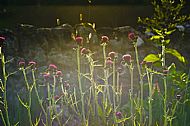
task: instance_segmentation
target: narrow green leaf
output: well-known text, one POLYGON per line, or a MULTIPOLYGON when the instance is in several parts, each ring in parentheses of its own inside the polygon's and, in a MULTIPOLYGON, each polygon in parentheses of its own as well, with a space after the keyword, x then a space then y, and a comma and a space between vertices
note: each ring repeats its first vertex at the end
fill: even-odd
POLYGON ((178 51, 174 49, 166 48, 165 52, 169 54, 171 54, 177 58, 178 58, 179 61, 183 63, 187 63, 186 62, 185 56, 184 58, 178 51))
POLYGON ((125 122, 125 121, 130 119, 131 117, 130 115, 130 117, 119 119, 116 120, 117 123, 120 123, 125 122))
POLYGON ((168 35, 172 34, 176 29, 169 31, 165 31, 165 34, 168 35))
POLYGON ((150 40, 154 40, 163 39, 164 37, 160 35, 154 35, 156 36, 152 36, 150 39, 150 40))
POLYGON ((153 28, 153 32, 154 30, 158 35, 162 36, 162 31, 157 29, 153 28))
POLYGON ((14 123, 14 126, 18 126, 19 124, 19 122, 18 121, 15 125, 14 123))

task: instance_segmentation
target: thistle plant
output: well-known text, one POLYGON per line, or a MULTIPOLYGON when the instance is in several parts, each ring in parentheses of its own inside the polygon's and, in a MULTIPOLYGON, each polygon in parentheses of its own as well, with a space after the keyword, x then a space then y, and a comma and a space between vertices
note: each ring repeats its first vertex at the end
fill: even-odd
POLYGON ((3 91, 3 104, 5 111, 5 113, 6 117, 5 119, 4 120, 4 117, 1 110, 1 112, 0 112, 2 119, 5 125, 5 120, 6 118, 6 123, 7 125, 8 126, 12 125, 10 124, 9 115, 8 109, 7 96, 7 82, 8 76, 6 70, 6 64, 4 52, 5 49, 4 48, 5 42, 4 44, 5 40, 5 37, 0 37, 0 55, 2 67, 3 75, 3 81, 1 81, 2 84, 1 89, 2 93, 3 91))
POLYGON ((116 97, 116 64, 117 54, 115 52, 111 52, 108 54, 108 58, 109 56, 113 61, 112 66, 113 80, 112 91, 113 89, 113 108, 115 114, 116 112, 116 100, 117 102, 116 97))
MULTIPOLYGON (((90 81, 91 84, 90 89, 90 96, 88 100, 89 100, 89 105, 93 107, 91 108, 93 108, 91 113, 94 114, 91 116, 96 117, 98 105, 98 96, 97 98, 98 92, 96 90, 97 86, 95 81, 94 78, 94 69, 96 66, 100 66, 95 64, 97 62, 95 61, 94 61, 92 57, 93 54, 89 49, 83 48, 81 50, 81 55, 85 56, 87 58, 89 66, 89 76, 87 76, 83 75, 90 81), (91 104, 91 99, 93 99, 93 104, 91 104), (91 95, 92 93, 92 97, 91 95)), ((97 118, 96 118, 97 120, 99 119, 97 118)))
POLYGON ((151 63, 146 63, 145 67, 146 71, 146 75, 148 80, 149 91, 148 104, 149 108, 148 106, 149 114, 149 119, 148 117, 149 121, 148 125, 151 126, 152 126, 152 102, 153 98, 152 100, 152 93, 153 95, 152 91, 153 93, 152 88, 153 90, 152 85, 153 73, 150 71, 152 71, 151 68, 152 63, 150 62, 151 63))
POLYGON ((104 101, 106 106, 108 105, 106 105, 108 101, 111 105, 111 99, 109 87, 108 80, 109 75, 107 67, 108 66, 106 65, 111 63, 112 65, 112 61, 108 59, 107 60, 106 53, 106 47, 109 41, 109 38, 106 36, 102 36, 101 41, 102 50, 103 54, 103 66, 104 78, 104 82, 105 86, 103 96, 103 103, 104 101))
POLYGON ((81 100, 81 104, 82 114, 82 119, 85 126, 86 124, 86 118, 85 111, 84 106, 85 108, 84 99, 84 93, 82 88, 81 75, 81 70, 80 55, 80 49, 83 44, 83 38, 81 37, 76 37, 75 40, 77 44, 77 72, 79 87, 81 100))
POLYGON ((141 69, 139 61, 139 57, 137 43, 137 38, 138 36, 134 33, 132 32, 128 34, 128 38, 133 44, 135 51, 136 64, 137 64, 138 73, 140 81, 139 80, 140 86, 140 113, 139 111, 140 117, 140 124, 143 125, 143 119, 144 113, 143 115, 144 111, 143 113, 144 108, 143 105, 144 107, 143 103, 144 99, 143 100, 144 94, 144 90, 143 86, 144 88, 143 82, 143 78, 144 76, 142 72, 141 73, 141 69))
POLYGON ((133 73, 134 67, 132 62, 131 55, 130 54, 127 54, 123 55, 122 59, 124 63, 124 65, 128 67, 130 75, 130 88, 129 92, 130 100, 130 105, 131 119, 132 123, 131 121, 131 125, 134 125, 135 124, 134 113, 134 101, 133 103, 134 97, 133 98, 134 94, 134 90, 133 77, 133 73))
POLYGON ((46 123, 45 124, 46 126, 50 125, 48 123, 48 116, 46 111, 43 105, 43 102, 39 95, 37 87, 36 79, 35 75, 35 71, 36 70, 32 69, 32 75, 34 86, 34 88, 38 101, 43 113, 45 116, 46 123))
POLYGON ((19 95, 18 94, 18 98, 20 102, 27 110, 29 121, 30 126, 33 126, 31 111, 31 106, 32 98, 31 94, 32 96, 32 90, 34 85, 33 84, 31 85, 29 84, 28 79, 26 74, 26 70, 29 68, 33 69, 34 71, 36 68, 36 64, 37 66, 36 62, 32 61, 30 61, 28 65, 30 66, 25 69, 23 65, 23 62, 21 62, 18 64, 22 66, 20 66, 20 70, 21 70, 23 74, 26 87, 26 89, 28 93, 28 102, 24 103, 23 99, 22 101, 19 95))

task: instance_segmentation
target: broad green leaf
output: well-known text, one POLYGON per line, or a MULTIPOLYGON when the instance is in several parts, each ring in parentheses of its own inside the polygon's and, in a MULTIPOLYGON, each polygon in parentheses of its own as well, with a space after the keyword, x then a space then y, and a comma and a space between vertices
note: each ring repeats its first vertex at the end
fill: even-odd
POLYGON ((154 54, 150 54, 146 56, 143 61, 155 63, 154 62, 160 61, 160 59, 158 55, 154 54))
POLYGON ((171 54, 177 58, 178 58, 179 61, 183 63, 187 63, 186 62, 185 56, 184 58, 178 51, 174 49, 166 48, 165 53, 171 54))

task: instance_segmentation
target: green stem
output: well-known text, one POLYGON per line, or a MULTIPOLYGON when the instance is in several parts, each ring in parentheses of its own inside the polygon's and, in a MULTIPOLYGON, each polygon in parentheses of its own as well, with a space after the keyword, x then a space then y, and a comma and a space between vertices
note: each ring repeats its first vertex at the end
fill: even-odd
POLYGON ((133 126, 134 124, 134 114, 133 101, 134 100, 133 97, 134 93, 133 95, 133 87, 134 89, 133 80, 133 68, 132 64, 131 63, 129 67, 130 75, 131 79, 130 77, 131 84, 130 95, 130 100, 131 104, 130 108, 131 114, 132 124, 131 125, 133 126))
POLYGON ((174 115, 176 111, 177 106, 179 102, 178 100, 175 104, 173 110, 172 108, 172 113, 170 121, 170 126, 172 126, 172 123, 174 115))
POLYGON ((94 100, 94 104, 93 102, 94 106, 93 104, 94 114, 94 118, 97 112, 96 110, 97 110, 98 101, 97 98, 96 93, 97 95, 96 88, 96 84, 94 80, 94 62, 91 56, 90 55, 92 54, 90 54, 87 56, 88 58, 90 70, 90 77, 92 88, 92 96, 94 100))
POLYGON ((115 98, 116 91, 116 61, 114 57, 113 64, 113 103, 114 117, 115 118, 114 121, 115 124, 116 117, 115 112, 116 114, 116 96, 115 98))
POLYGON ((34 70, 32 70, 32 74, 34 86, 35 92, 40 106, 45 116, 46 120, 46 126, 48 126, 48 117, 44 107, 42 103, 42 100, 40 98, 36 85, 36 81, 35 74, 34 70))
POLYGON ((3 72, 4 86, 4 106, 6 114, 6 117, 7 125, 10 126, 9 115, 8 110, 7 95, 7 77, 5 63, 5 59, 4 54, 0 52, 2 65, 3 72))
POLYGON ((150 73, 148 72, 148 68, 146 68, 147 75, 149 87, 149 98, 148 102, 149 106, 149 126, 152 126, 152 73, 150 73), (149 74, 150 74, 150 75, 149 76, 149 74))
POLYGON ((23 67, 22 70, 23 73, 26 86, 29 93, 28 99, 29 97, 28 105, 27 109, 26 107, 29 119, 30 126, 33 126, 31 114, 31 95, 32 91, 29 85, 28 80, 26 75, 26 71, 23 67))
MULTIPOLYGON (((103 62, 104 76, 104 80, 105 78, 106 79, 106 54, 105 49, 106 51, 105 47, 106 49, 106 45, 103 45, 103 62)), ((106 100, 107 102, 106 97, 106 87, 104 87, 103 98, 104 103, 106 100)), ((105 81, 105 85, 106 84, 106 80, 105 81)))
POLYGON ((120 100, 119 102, 120 97, 119 99, 120 93, 118 92, 120 92, 119 79, 119 75, 120 77, 119 72, 117 72, 117 79, 116 77, 117 83, 116 91, 117 93, 116 98, 116 102, 118 105, 119 107, 120 104, 120 100))
POLYGON ((48 96, 49 106, 48 104, 50 116, 50 126, 52 126, 52 116, 53 114, 52 109, 51 105, 52 106, 51 100, 51 96, 50 85, 48 82, 47 85, 48 96))
POLYGON ((115 112, 116 110, 116 104, 115 97, 116 89, 115 91, 116 87, 116 72, 115 74, 116 68, 116 63, 115 65, 116 62, 114 58, 113 65, 113 107, 115 112))
MULTIPOLYGON (((163 78, 164 84, 164 126, 167 126, 167 86, 166 77, 163 78)), ((162 44, 162 54, 161 52, 162 58, 161 59, 162 63, 162 67, 165 67, 165 61, 166 63, 165 54, 165 45, 162 44)))
POLYGON ((53 79, 54 79, 53 84, 53 88, 52 101, 52 105, 53 109, 55 112, 57 121, 58 121, 59 126, 61 126, 61 122, 60 121, 59 116, 57 116, 57 110, 55 102, 55 98, 54 100, 55 96, 55 92, 56 82, 56 78, 54 74, 53 79))
POLYGON ((2 111, 0 109, 0 113, 4 126, 6 126, 6 124, 2 111))
POLYGON ((167 126, 167 85, 166 78, 165 76, 163 82, 164 80, 164 126, 167 126))
POLYGON ((85 107, 84 104, 84 94, 82 90, 81 77, 80 73, 81 74, 80 58, 80 47, 78 44, 77 53, 77 61, 78 75, 79 88, 81 97, 82 111, 82 118, 85 126, 86 124, 85 112, 84 107, 85 107))
POLYGON ((141 106, 140 109, 141 107, 140 112, 140 125, 143 125, 143 108, 144 110, 143 103, 144 101, 143 96, 144 92, 143 85, 143 77, 140 66, 139 59, 138 60, 139 56, 138 58, 138 52, 137 43, 135 43, 134 47, 135 49, 136 61, 139 75, 140 79, 140 90, 141 94, 140 92, 141 96, 140 100, 141 99, 140 101, 142 102, 140 102, 141 106))

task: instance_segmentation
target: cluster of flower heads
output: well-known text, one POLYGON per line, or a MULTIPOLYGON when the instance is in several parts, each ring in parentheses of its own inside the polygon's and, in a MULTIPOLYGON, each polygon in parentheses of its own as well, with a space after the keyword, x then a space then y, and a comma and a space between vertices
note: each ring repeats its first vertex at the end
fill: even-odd
MULTIPOLYGON (((57 71, 57 66, 54 64, 49 64, 48 70, 49 71, 43 74, 44 79, 48 79, 51 75, 52 74, 53 74, 57 77, 62 77, 63 75, 62 71, 58 70, 57 71)), ((32 69, 36 69, 37 67, 37 63, 34 61, 29 61, 27 65, 26 66, 26 62, 24 60, 20 60, 22 61, 19 61, 18 65, 20 69, 24 68, 23 69, 26 67, 30 67, 32 69)))
POLYGON ((62 71, 57 69, 59 68, 54 64, 49 64, 48 68, 48 72, 46 73, 44 73, 43 77, 44 75, 44 79, 46 79, 50 78, 50 76, 54 75, 56 77, 62 77, 63 75, 62 71))
MULTIPOLYGON (((36 69, 37 65, 38 64, 34 61, 29 61, 27 66, 33 68, 31 69, 36 69)), ((20 60, 22 61, 19 61, 18 66, 19 64, 19 68, 25 68, 26 66, 26 62, 24 60, 20 60)))

